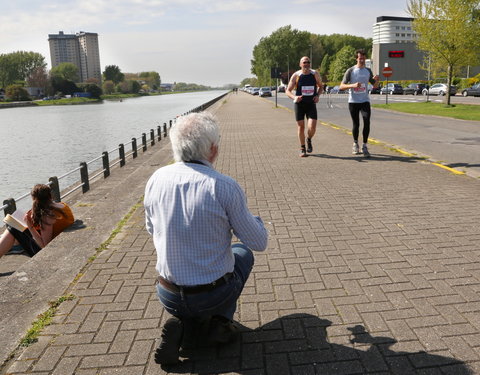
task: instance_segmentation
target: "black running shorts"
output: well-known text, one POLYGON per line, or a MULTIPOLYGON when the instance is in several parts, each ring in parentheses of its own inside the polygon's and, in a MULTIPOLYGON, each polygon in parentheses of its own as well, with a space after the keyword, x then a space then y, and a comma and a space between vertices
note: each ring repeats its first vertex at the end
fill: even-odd
POLYGON ((301 121, 305 119, 305 116, 310 119, 317 119, 317 112, 316 103, 304 103, 300 102, 294 104, 295 115, 296 121, 301 121))

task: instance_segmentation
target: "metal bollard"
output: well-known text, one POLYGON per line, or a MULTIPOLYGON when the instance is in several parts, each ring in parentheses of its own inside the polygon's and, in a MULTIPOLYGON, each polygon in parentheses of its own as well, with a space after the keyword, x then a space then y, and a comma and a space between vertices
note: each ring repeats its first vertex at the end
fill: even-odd
POLYGON ((138 156, 137 153, 137 142, 136 138, 132 138, 132 154, 133 158, 136 158, 138 156))
POLYGON ((165 122, 163 126, 164 132, 164 137, 167 137, 167 125, 165 122))
POLYGON ((146 133, 142 133, 142 148, 143 152, 146 152, 147 150, 147 142, 146 133))
POLYGON ((151 128, 150 133, 151 146, 154 146, 155 144, 155 136, 153 128, 152 130, 151 128))
POLYGON ((120 167, 122 167, 124 166, 126 162, 125 157, 125 151, 124 144, 119 144, 119 153, 120 167))
POLYGON ((162 137, 161 132, 161 126, 157 126, 158 141, 161 141, 162 137))
POLYGON ((172 120, 169 120, 169 128, 173 127, 172 126, 172 120))
POLYGON ((16 211, 16 205, 15 200, 14 198, 10 198, 3 201, 3 205, 7 205, 7 206, 4 210, 5 217, 8 214, 14 214, 12 213, 16 211))
POLYGON ((105 178, 109 177, 110 173, 109 158, 108 152, 106 151, 105 150, 102 154, 103 168, 104 178, 105 178))
POLYGON ((85 193, 90 189, 89 185, 88 168, 86 162, 81 162, 80 165, 80 174, 82 185, 82 192, 85 193))
POLYGON ((56 202, 60 202, 61 200, 61 198, 59 184, 58 178, 55 176, 49 178, 50 186, 52 194, 53 200, 56 202))

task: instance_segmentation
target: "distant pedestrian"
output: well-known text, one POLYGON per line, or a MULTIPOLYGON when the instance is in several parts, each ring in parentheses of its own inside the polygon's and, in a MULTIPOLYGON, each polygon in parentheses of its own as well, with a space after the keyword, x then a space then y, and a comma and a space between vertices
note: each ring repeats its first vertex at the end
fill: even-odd
POLYGON ((371 157, 367 147, 370 130, 370 124, 371 110, 368 86, 370 82, 376 88, 379 80, 378 74, 374 76, 371 70, 365 66, 366 52, 362 49, 358 49, 355 53, 357 64, 346 71, 340 86, 340 90, 344 90, 349 89, 349 99, 348 97, 349 109, 353 124, 352 132, 354 141, 352 149, 352 154, 360 154, 358 142, 360 125, 359 114, 361 113, 363 120, 363 141, 362 152, 365 157, 371 157))
POLYGON ((198 338, 201 343, 210 342, 224 344, 236 338, 237 332, 233 319, 239 297, 252 269, 254 261, 252 250, 263 251, 267 245, 268 234, 261 219, 250 213, 243 190, 235 180, 216 171, 212 165, 217 158, 220 138, 218 125, 212 115, 204 112, 191 114, 179 118, 170 132, 170 137, 175 163, 158 169, 151 177, 146 186, 144 201, 147 231, 152 235, 157 254, 156 269, 158 273, 157 293, 162 304, 173 317, 169 318, 163 326, 160 343, 155 356, 156 363, 173 364, 178 362, 180 345, 184 348, 191 345, 191 338, 197 327, 203 327, 198 338), (232 245, 231 241, 234 234, 241 242, 232 245), (210 329, 204 329, 206 322, 210 329))
POLYGON ((300 156, 305 157, 313 151, 312 139, 316 132, 317 114, 316 104, 319 100, 319 96, 322 92, 323 88, 319 73, 310 68, 310 61, 309 57, 305 56, 300 59, 300 65, 301 69, 294 73, 291 78, 286 90, 286 95, 294 101, 295 118, 298 126, 298 136, 300 144, 300 156), (307 119, 307 134, 305 139, 305 116, 307 119), (305 140, 307 144, 305 146, 305 140))

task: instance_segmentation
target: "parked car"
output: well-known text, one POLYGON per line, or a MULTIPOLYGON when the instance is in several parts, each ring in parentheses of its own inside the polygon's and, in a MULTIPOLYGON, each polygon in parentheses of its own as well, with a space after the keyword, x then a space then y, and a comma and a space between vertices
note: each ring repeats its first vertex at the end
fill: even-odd
POLYGON ((252 87, 250 93, 253 95, 259 95, 259 90, 261 90, 257 87, 252 87))
POLYGON ((462 94, 464 97, 469 96, 480 96, 480 83, 478 83, 469 88, 462 90, 462 94))
POLYGON ((381 84, 380 84, 375 87, 369 83, 368 86, 368 90, 370 94, 380 94, 381 86, 381 84))
POLYGON ((272 95, 271 88, 269 87, 261 87, 258 92, 258 95, 261 97, 271 97, 272 95))
POLYGON ((286 86, 284 85, 280 85, 278 88, 278 92, 285 92, 286 86))
MULTIPOLYGON (((422 90, 422 94, 425 95, 437 95, 442 96, 446 94, 447 90, 447 84, 441 83, 436 83, 429 88, 425 88, 422 90)), ((455 95, 457 91, 457 87, 451 84, 450 89, 450 93, 451 95, 455 95)))
POLYGON ((380 93, 381 94, 387 94, 387 93, 391 95, 398 94, 403 94, 403 88, 400 84, 392 83, 388 83, 387 86, 381 88, 380 93))
POLYGON ((423 89, 427 88, 426 87, 426 84, 422 83, 411 83, 403 89, 403 94, 408 95, 406 94, 410 94, 417 95, 422 94, 423 89))

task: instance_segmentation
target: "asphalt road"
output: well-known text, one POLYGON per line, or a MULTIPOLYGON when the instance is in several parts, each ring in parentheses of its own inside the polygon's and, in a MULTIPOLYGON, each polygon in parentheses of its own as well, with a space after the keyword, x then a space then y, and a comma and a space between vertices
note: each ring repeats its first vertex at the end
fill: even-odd
MULTIPOLYGON (((372 113, 370 137, 419 155, 428 157, 430 160, 440 162, 449 167, 466 172, 470 176, 480 178, 480 121, 469 121, 433 116, 414 115, 373 108, 372 113)), ((328 122, 347 129, 351 129, 351 119, 348 111, 347 94, 335 94, 328 96, 322 96, 317 108, 320 121, 328 122)), ((389 95, 389 102, 398 101, 424 101, 425 97, 409 95, 405 96, 395 95, 389 95)), ((480 97, 452 97, 452 102, 457 103, 480 104, 480 97)), ((278 93, 277 103, 293 110, 293 102, 283 93, 278 93)), ((371 95, 372 103, 385 103, 385 95, 371 95)), ((430 97, 430 100, 441 101, 442 97, 430 97)), ((350 143, 346 147, 346 151, 350 150, 350 143)), ((275 96, 269 99, 275 102, 275 96)))

